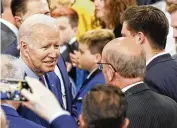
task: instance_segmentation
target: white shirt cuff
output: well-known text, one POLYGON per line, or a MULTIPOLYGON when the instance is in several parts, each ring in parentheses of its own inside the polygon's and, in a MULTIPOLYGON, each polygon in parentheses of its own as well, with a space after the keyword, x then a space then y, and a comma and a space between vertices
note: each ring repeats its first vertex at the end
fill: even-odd
POLYGON ((66 115, 70 115, 70 113, 66 111, 63 110, 63 111, 58 112, 54 114, 51 118, 50 120, 49 118, 49 123, 51 124, 54 120, 60 116, 66 115))

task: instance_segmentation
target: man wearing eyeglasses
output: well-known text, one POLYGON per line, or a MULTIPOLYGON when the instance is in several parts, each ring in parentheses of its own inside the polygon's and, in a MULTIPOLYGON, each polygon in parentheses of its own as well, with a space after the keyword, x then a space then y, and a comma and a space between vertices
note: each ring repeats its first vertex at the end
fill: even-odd
POLYGON ((168 97, 159 94, 150 90, 147 85, 143 82, 145 69, 146 69, 146 57, 145 53, 140 45, 135 42, 137 41, 129 38, 117 38, 108 43, 104 48, 102 54, 102 62, 98 64, 100 69, 102 69, 105 79, 105 80, 108 85, 112 85, 121 88, 122 92, 124 92, 128 105, 127 113, 127 117, 130 121, 129 128, 168 128, 166 127, 172 128, 176 128, 177 124, 176 119, 177 121, 177 105, 175 101, 168 97))

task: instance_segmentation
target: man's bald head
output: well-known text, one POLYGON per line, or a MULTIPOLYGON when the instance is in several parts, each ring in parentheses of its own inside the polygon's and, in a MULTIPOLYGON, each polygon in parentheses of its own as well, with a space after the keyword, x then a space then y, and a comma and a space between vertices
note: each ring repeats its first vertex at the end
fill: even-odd
MULTIPOLYGON (((49 16, 42 14, 35 14, 31 16, 30 16, 24 21, 20 27, 19 31, 20 35, 20 42, 22 41, 26 43, 33 42, 35 39, 35 41, 40 40, 41 42, 41 40, 45 41, 45 36, 43 35, 51 35, 51 37, 48 37, 52 39, 52 35, 48 33, 52 31, 59 36, 59 30, 57 26, 56 20, 53 18, 49 16), (41 36, 42 35, 44 36, 41 36)), ((20 47, 20 44, 17 46, 20 47)))
POLYGON ((146 65, 146 60, 145 53, 139 44, 137 44, 136 40, 135 40, 131 38, 125 38, 121 37, 123 38, 118 38, 111 41, 107 44, 103 50, 102 56, 104 61, 111 64, 122 77, 128 78, 132 78, 143 77, 146 65))

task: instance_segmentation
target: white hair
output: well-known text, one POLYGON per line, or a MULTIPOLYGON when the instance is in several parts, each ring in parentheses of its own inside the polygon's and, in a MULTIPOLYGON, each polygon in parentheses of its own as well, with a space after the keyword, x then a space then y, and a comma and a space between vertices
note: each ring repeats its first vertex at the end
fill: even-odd
POLYGON ((1 79, 9 79, 7 78, 14 79, 23 79, 24 75, 24 73, 22 69, 19 67, 21 66, 16 63, 17 58, 9 55, 1 54, 0 58, 1 58, 0 66, 1 70, 1 74, 0 75, 1 75, 1 79))
POLYGON ((30 36, 32 35, 34 31, 41 31, 39 30, 45 31, 39 28, 38 27, 37 25, 43 26, 47 26, 54 29, 58 32, 59 32, 59 30, 57 26, 57 23, 55 19, 49 16, 42 14, 35 14, 33 15, 32 15, 26 18, 25 20, 20 27, 19 32, 20 42, 18 44, 18 48, 20 48, 20 43, 23 39, 24 42, 26 39, 30 40, 30 36))

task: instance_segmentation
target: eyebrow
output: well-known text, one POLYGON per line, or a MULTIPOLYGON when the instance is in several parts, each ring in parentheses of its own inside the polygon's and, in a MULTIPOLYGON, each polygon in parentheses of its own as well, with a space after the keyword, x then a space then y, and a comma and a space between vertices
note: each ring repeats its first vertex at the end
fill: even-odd
POLYGON ((79 51, 83 53, 85 52, 83 51, 82 51, 79 47, 79 51))

